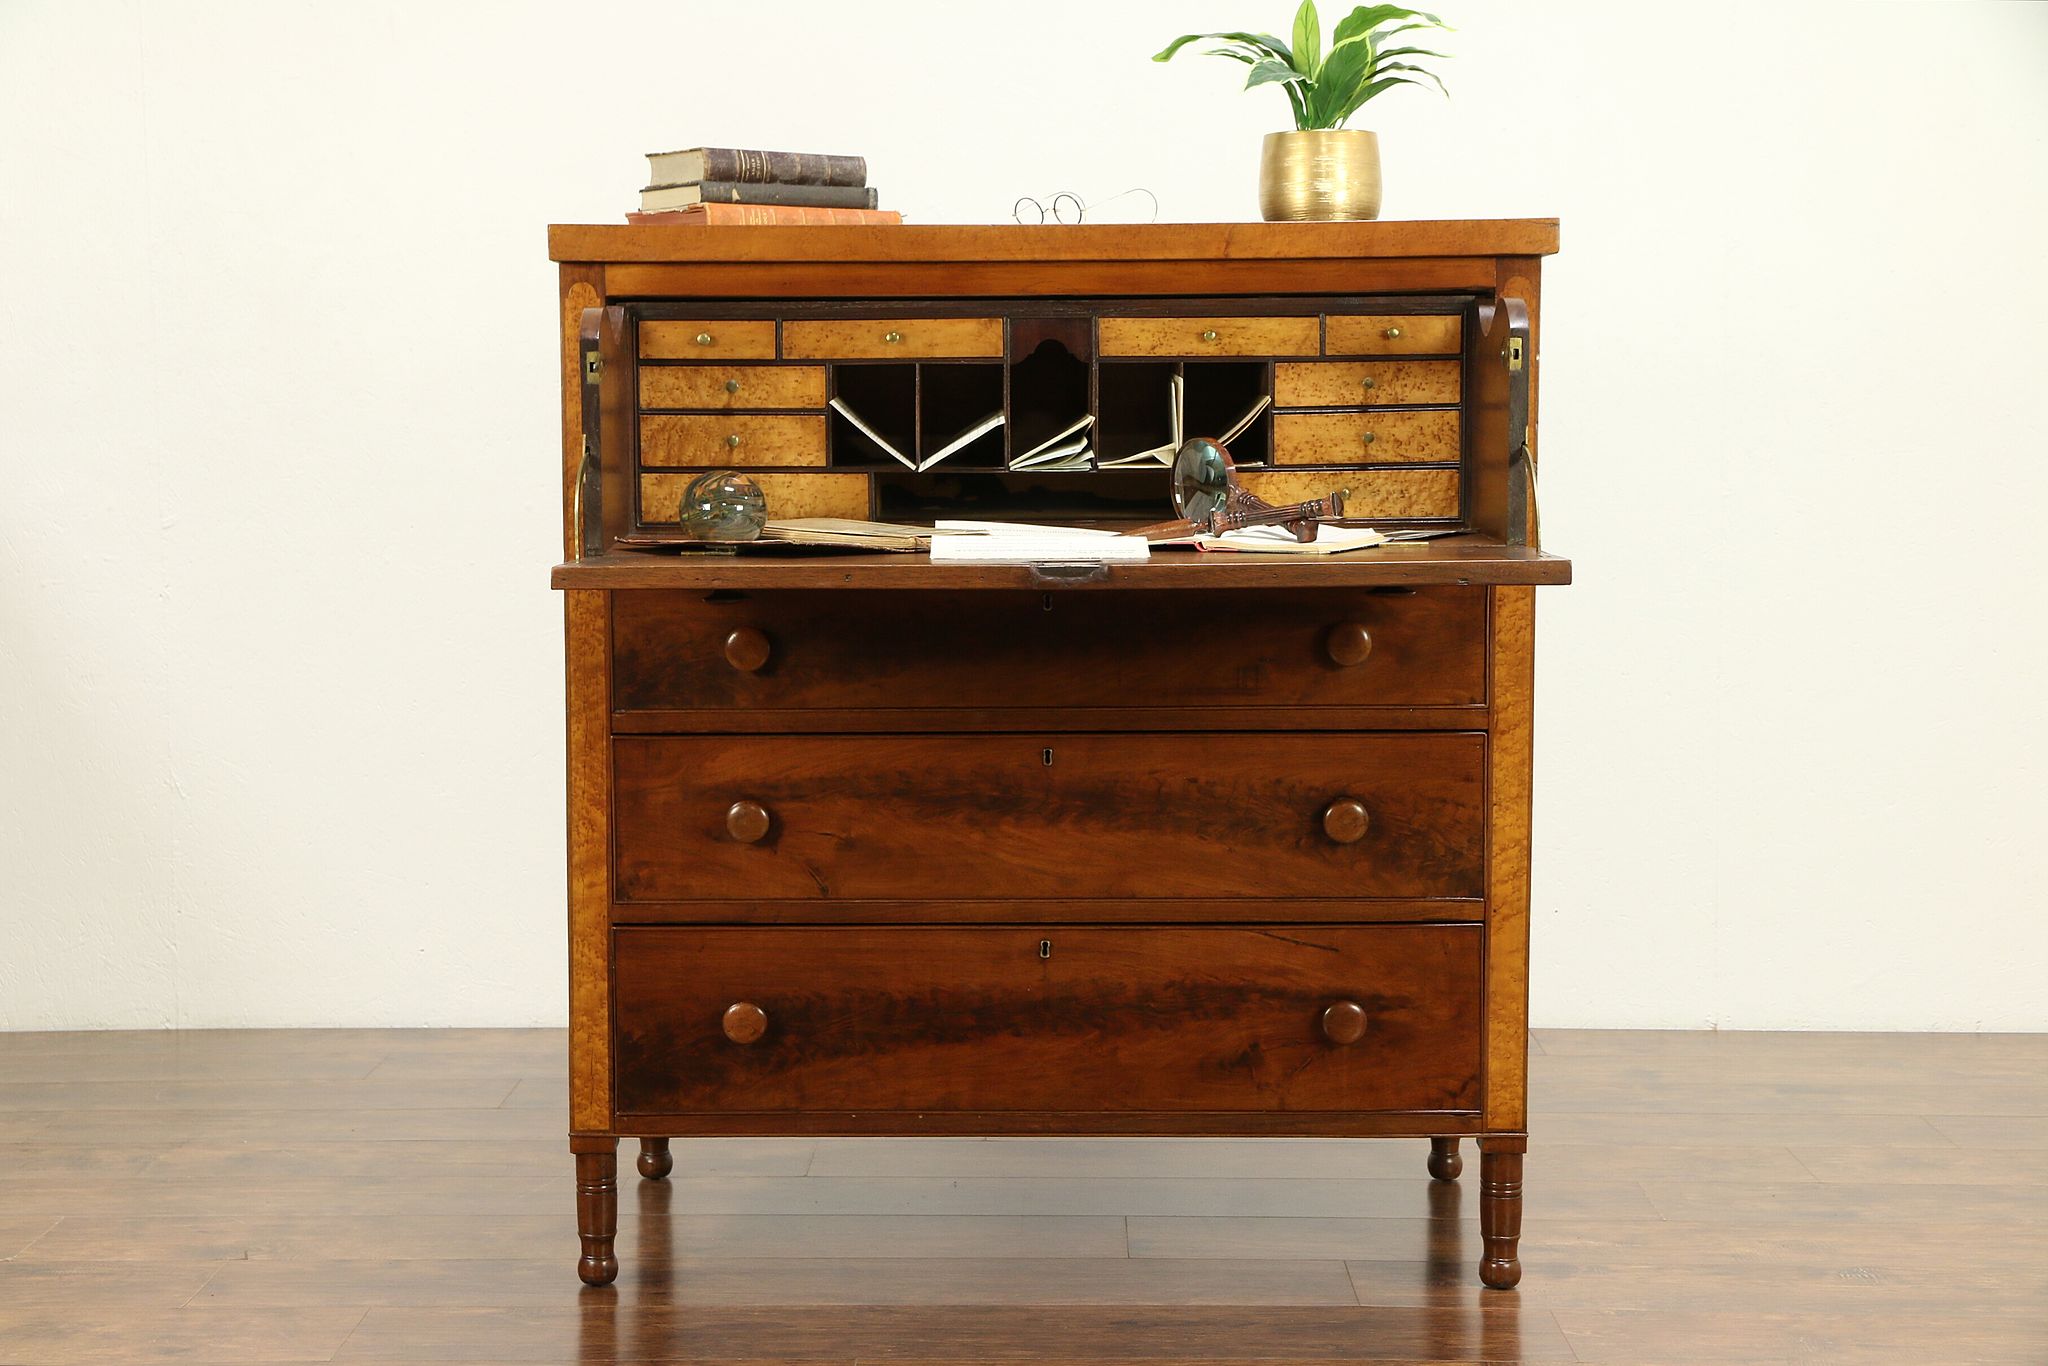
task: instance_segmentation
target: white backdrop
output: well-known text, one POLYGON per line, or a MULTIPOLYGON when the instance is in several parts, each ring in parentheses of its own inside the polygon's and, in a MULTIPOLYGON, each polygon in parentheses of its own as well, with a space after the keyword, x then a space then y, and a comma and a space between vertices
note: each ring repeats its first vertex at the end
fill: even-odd
MULTIPOLYGON (((1172 220, 1253 218, 1256 142, 1284 116, 1278 92, 1234 93, 1237 66, 1148 55, 1188 28, 1285 27, 1289 0, 604 4, 5 4, 0 29, 0 1027, 559 1023, 564 1018, 559 603, 545 582, 557 546, 555 289, 543 224, 617 220, 643 179, 642 151, 702 143, 864 152, 886 202, 921 222, 1000 221, 1017 194, 1152 187, 1172 220)), ((1465 3, 1452 7, 1451 100, 1398 90, 1358 122, 1383 134, 1390 217, 1561 215, 1565 248, 1545 280, 1545 537, 1577 562, 1578 584, 1541 595, 1534 1019, 1555 1026, 2048 1028, 2041 865, 2044 630, 2037 579, 2048 498, 2040 398, 2048 368, 2048 5, 1687 6, 1465 3)))

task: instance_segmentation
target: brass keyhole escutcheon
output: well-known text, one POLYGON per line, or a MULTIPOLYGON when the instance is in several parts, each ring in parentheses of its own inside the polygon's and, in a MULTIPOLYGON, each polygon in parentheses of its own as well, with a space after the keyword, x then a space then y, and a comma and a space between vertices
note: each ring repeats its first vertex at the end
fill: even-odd
POLYGON ((709 332, 701 332, 695 335, 694 342, 700 346, 709 346, 713 344, 714 338, 709 332))
POLYGON ((1039 942, 1038 949, 1038 955, 1041 960, 1048 960, 1052 952, 1052 942, 1048 939, 1044 939, 1039 942))
POLYGON ((1041 750, 1042 764, 1047 767, 1053 766, 1054 758, 1053 748, 1047 747, 1041 750))

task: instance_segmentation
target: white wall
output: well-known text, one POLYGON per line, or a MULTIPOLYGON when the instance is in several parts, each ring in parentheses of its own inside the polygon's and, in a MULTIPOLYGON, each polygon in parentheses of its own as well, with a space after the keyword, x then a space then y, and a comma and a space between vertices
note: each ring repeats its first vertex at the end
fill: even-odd
MULTIPOLYGON (((643 150, 702 142, 864 151, 887 202, 922 222, 1001 221, 1020 192, 1157 190, 1169 219, 1252 217, 1256 142, 1281 116, 1278 93, 1234 94, 1233 66, 1145 58, 1186 28, 1284 27, 1287 0, 612 4, 9 4, 0 15, 0 1027, 557 1023, 564 1017, 559 603, 545 585, 557 533, 554 287, 544 223, 616 220, 640 182, 643 150)), ((2041 862, 2044 634, 2037 579, 2048 506, 2043 429, 2048 5, 1670 7, 1468 1, 1452 7, 1451 102, 1403 90, 1378 105, 1392 217, 1561 215, 1565 245, 1546 282, 1544 489, 1548 542, 1577 559, 1578 584, 1543 594, 1535 1018, 1539 1024, 2029 1029, 2048 1026, 2041 862)))

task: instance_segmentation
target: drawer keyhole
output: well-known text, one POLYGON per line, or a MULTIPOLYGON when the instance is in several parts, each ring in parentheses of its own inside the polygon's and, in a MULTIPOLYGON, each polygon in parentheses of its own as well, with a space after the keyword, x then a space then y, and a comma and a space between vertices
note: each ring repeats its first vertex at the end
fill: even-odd
POLYGON ((1052 748, 1048 747, 1041 751, 1042 764, 1047 767, 1053 766, 1054 756, 1052 748))
POLYGON ((1041 960, 1048 960, 1052 952, 1052 942, 1048 939, 1039 941, 1038 951, 1038 955, 1041 960))

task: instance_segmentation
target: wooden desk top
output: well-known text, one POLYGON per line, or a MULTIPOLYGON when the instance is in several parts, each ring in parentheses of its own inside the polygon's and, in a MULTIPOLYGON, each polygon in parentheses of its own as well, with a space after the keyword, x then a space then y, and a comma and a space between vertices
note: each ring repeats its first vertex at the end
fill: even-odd
POLYGON ((1525 547, 1509 547, 1482 537, 1467 536, 1428 542, 1399 543, 1327 557, 1171 550, 1157 552, 1147 562, 1109 564, 1100 582, 1069 584, 1045 577, 1033 565, 933 565, 926 554, 801 552, 790 556, 611 553, 555 566, 551 582, 556 589, 1032 589, 1064 588, 1127 589, 1328 588, 1565 584, 1572 578, 1570 561, 1525 547))
POLYGON ((1123 225, 748 226, 738 231, 704 226, 554 225, 549 228, 550 257, 555 261, 661 263, 816 261, 840 263, 1137 260, 1211 261, 1272 259, 1532 256, 1552 254, 1560 249, 1557 218, 1527 219, 1321 223, 1170 223, 1123 225))

